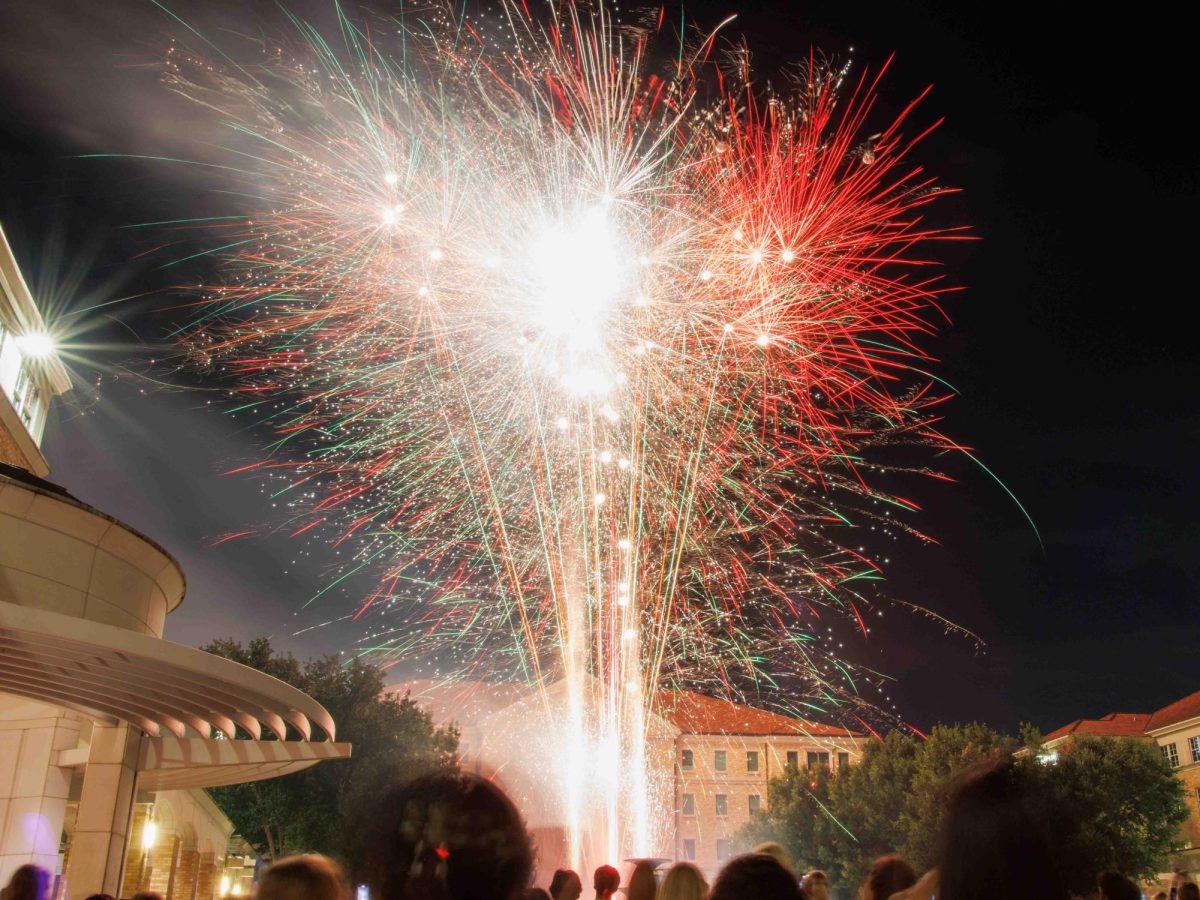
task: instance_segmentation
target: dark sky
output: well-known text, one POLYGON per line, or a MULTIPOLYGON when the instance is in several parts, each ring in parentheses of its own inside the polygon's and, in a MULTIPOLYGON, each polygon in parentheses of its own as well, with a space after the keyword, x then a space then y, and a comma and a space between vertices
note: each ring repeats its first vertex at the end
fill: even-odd
MULTIPOLYGON (((848 651, 900 677, 895 702, 913 724, 979 719, 1007 729, 1026 719, 1048 729, 1074 718, 1114 711, 1150 711, 1200 687, 1194 668, 1200 552, 1196 466, 1200 414, 1191 396, 1200 374, 1189 317, 1198 159, 1185 110, 1194 106, 1190 52, 1178 22, 1144 17, 1057 16, 1050 4, 872 3, 757 4, 706 0, 688 5, 689 15, 710 24, 735 11, 765 75, 778 62, 804 55, 811 44, 873 64, 898 54, 883 100, 894 108, 934 84, 921 116, 947 120, 916 155, 943 183, 963 188, 942 214, 969 225, 980 240, 944 251, 951 276, 967 289, 947 303, 954 323, 934 342, 939 374, 962 392, 946 410, 945 431, 975 450, 1026 506, 1040 530, 1044 548, 1013 502, 982 470, 959 456, 936 461, 958 483, 919 489, 925 509, 913 522, 941 545, 898 544, 889 571, 891 593, 935 610, 982 636, 986 652, 919 617, 890 614, 870 645, 848 651)), ((123 372, 123 363, 144 373, 168 324, 184 320, 164 291, 187 272, 160 268, 177 236, 123 226, 183 216, 214 203, 202 174, 177 166, 76 158, 89 152, 204 158, 203 135, 193 133, 189 110, 160 88, 154 65, 179 25, 142 0, 6 0, 0 7, 0 217, 41 302, 67 311, 130 295, 145 296, 71 318, 92 346, 75 365, 81 387, 55 411, 45 439, 54 478, 82 499, 148 532, 178 556, 189 576, 189 598, 168 621, 167 637, 188 643, 266 633, 304 655, 349 647, 362 630, 334 623, 353 607, 354 588, 304 606, 337 562, 332 553, 278 537, 211 545, 222 534, 276 523, 280 516, 255 483, 219 473, 256 457, 253 436, 242 423, 216 413, 203 392, 168 390, 123 372), (103 363, 97 391, 89 363, 103 363)), ((177 4, 209 34, 279 22, 270 3, 177 4)), ((293 7, 321 19, 332 5, 306 1, 293 7)))

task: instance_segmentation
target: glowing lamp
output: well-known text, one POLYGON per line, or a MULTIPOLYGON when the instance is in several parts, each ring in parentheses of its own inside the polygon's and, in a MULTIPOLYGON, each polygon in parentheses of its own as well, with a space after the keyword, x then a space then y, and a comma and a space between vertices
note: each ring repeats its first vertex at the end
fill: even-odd
POLYGON ((219 889, 219 896, 224 897, 228 895, 230 890, 231 884, 230 879, 228 875, 223 875, 220 880, 219 889))
POLYGON ((45 358, 54 354, 56 347, 53 337, 44 331, 26 333, 15 338, 15 343, 22 354, 28 358, 45 358))
POLYGON ((240 881, 232 885, 231 895, 236 897, 241 895, 242 890, 240 881))
POLYGON ((150 850, 155 844, 157 837, 158 828, 156 823, 152 821, 147 821, 143 828, 142 839, 142 848, 146 851, 150 850))

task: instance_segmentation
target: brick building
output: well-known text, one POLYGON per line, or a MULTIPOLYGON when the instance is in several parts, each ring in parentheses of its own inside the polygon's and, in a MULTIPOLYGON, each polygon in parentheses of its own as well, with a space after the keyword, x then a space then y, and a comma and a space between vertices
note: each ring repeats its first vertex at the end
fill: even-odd
POLYGON ((716 870, 731 854, 732 838, 754 812, 766 806, 768 782, 784 773, 784 768, 824 766, 836 770, 858 763, 866 737, 854 732, 692 693, 660 694, 657 710, 675 727, 674 822, 674 858, 693 861, 708 873, 716 870))
MULTIPOLYGON (((1172 865, 1196 877, 1200 875, 1200 691, 1180 699, 1152 713, 1112 713, 1097 719, 1078 719, 1045 735, 1045 747, 1050 752, 1076 735, 1085 734, 1130 738, 1153 741, 1185 787, 1190 816, 1181 827, 1179 837, 1180 851, 1172 858, 1172 865)), ((1169 888, 1170 879, 1165 874, 1161 882, 1163 891, 1169 888)))
MULTIPOLYGON (((733 837, 756 809, 766 807, 768 781, 789 767, 824 765, 837 769, 858 762, 866 736, 834 727, 692 693, 659 692, 647 728, 647 760, 653 816, 660 825, 655 853, 658 857, 693 861, 711 875, 729 854, 733 837)), ((557 773, 547 759, 570 742, 560 725, 567 716, 558 683, 539 693, 533 686, 472 681, 447 682, 416 681, 390 686, 388 693, 407 694, 430 711, 437 724, 454 724, 460 729, 463 766, 496 778, 517 801, 538 844, 539 883, 547 883, 552 872, 567 859, 559 791, 550 788, 557 773)))

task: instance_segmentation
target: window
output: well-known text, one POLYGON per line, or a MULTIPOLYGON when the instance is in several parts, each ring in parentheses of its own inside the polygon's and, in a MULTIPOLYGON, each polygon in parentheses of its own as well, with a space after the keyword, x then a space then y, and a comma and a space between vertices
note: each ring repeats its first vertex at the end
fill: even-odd
POLYGON ((714 769, 718 772, 723 772, 727 771, 727 752, 723 750, 714 751, 714 769))
POLYGON ((1200 786, 1199 786, 1195 788, 1196 799, 1198 804, 1199 806, 1200 804, 1200 786))
POLYGON ((799 769, 799 751, 787 751, 786 756, 786 765, 789 767, 799 769))
POLYGON ((1200 762, 1200 736, 1194 736, 1189 738, 1189 747, 1191 754, 1191 760, 1193 763, 1200 762))
POLYGON ((829 767, 830 756, 828 752, 817 752, 809 751, 807 754, 807 765, 809 769, 819 766, 829 767))
POLYGON ((22 421, 27 428, 30 428, 39 393, 36 385, 30 376, 27 365, 22 361, 16 380, 12 395, 13 404, 19 414, 22 421))
POLYGON ((696 843, 694 839, 685 839, 683 842, 683 856, 686 861, 694 861, 696 858, 696 843))
POLYGON ((691 816, 695 815, 695 799, 694 794, 686 793, 682 795, 682 814, 686 816, 691 816))
POLYGON ((1171 767, 1174 768, 1179 766, 1179 759, 1176 745, 1173 741, 1172 743, 1160 746, 1160 750, 1163 756, 1168 762, 1171 767))
POLYGON ((748 813, 752 816, 758 813, 761 809, 761 796, 756 794, 752 794, 748 796, 748 813))
POLYGON ((724 794, 715 794, 715 810, 717 816, 724 816, 728 815, 728 795, 724 794))
POLYGON ((694 769, 694 754, 693 750, 685 749, 681 753, 681 769, 694 769))
POLYGON ((759 772, 759 753, 756 751, 747 751, 746 758, 746 768, 747 772, 759 772))
POLYGON ((718 861, 721 862, 727 860, 730 855, 730 841, 727 839, 718 839, 716 842, 716 856, 718 861))
POLYGON ((843 770, 849 768, 850 764, 850 754, 847 752, 838 752, 838 769, 843 770))

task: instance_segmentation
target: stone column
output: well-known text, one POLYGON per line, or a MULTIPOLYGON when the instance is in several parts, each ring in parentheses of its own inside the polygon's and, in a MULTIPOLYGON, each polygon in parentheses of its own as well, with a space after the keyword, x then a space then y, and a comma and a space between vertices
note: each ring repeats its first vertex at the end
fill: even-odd
POLYGON ((5 884, 15 869, 28 862, 39 865, 56 874, 59 866, 59 848, 71 780, 71 769, 56 765, 59 751, 74 748, 78 742, 79 720, 58 709, 14 698, 0 697, 0 884, 5 884))
POLYGON ((141 745, 142 732, 131 725, 105 726, 97 724, 94 728, 84 777, 67 876, 67 898, 77 900, 101 892, 116 895, 120 889, 125 854, 129 838, 136 784, 136 772, 141 745))
POLYGON ((160 830, 155 844, 150 853, 150 872, 146 889, 169 899, 179 857, 180 841, 174 833, 165 833, 160 830))
POLYGON ((195 897, 199 900, 214 900, 219 883, 219 872, 215 853, 210 851, 199 855, 195 897))
POLYGON ((136 804, 129 835, 128 844, 119 897, 130 897, 144 888, 141 882, 145 871, 145 856, 140 845, 140 838, 149 819, 153 804, 145 803, 136 804))
POLYGON ((193 848, 185 848, 181 852, 174 882, 167 900, 195 900, 196 895, 199 857, 198 851, 193 848))

